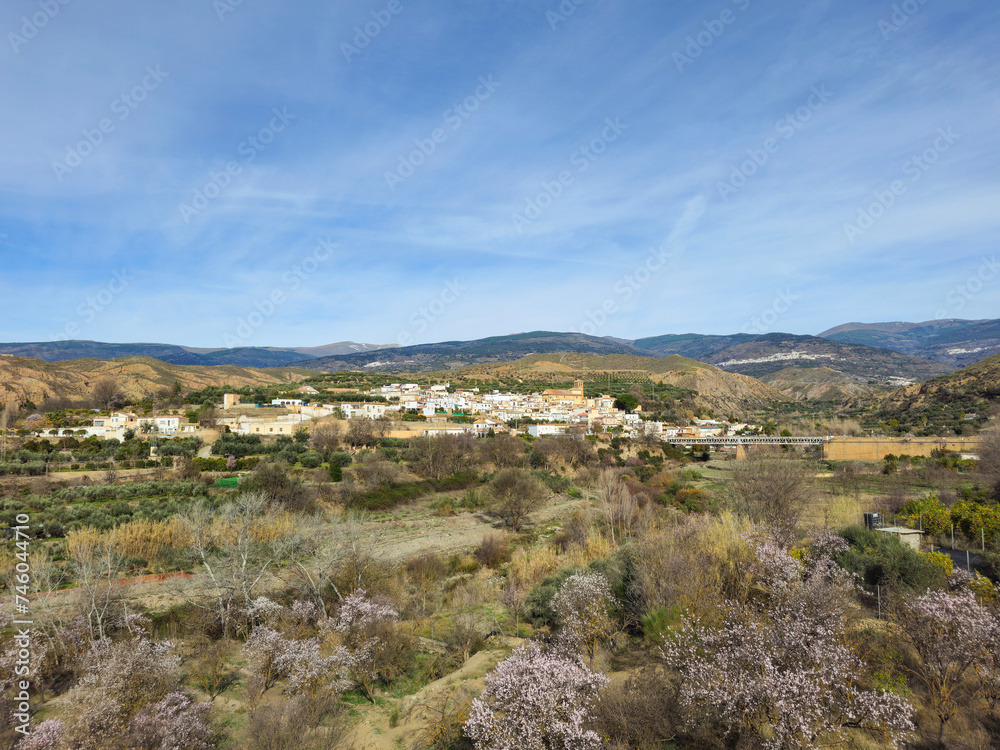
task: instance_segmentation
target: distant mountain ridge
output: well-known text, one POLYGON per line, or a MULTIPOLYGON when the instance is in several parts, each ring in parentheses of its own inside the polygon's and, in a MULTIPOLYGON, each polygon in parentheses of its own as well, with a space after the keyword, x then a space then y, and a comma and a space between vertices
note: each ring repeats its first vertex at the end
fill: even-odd
POLYGON ((528 355, 561 352, 596 354, 602 355, 621 354, 649 357, 649 353, 619 341, 572 332, 536 331, 467 341, 450 341, 401 347, 373 352, 330 356, 298 362, 296 366, 326 371, 355 370, 367 369, 376 371, 427 372, 458 369, 472 365, 514 361, 528 355))
POLYGON ((203 348, 153 343, 128 343, 122 344, 77 340, 47 342, 0 343, 0 353, 52 362, 89 358, 108 360, 140 356, 151 357, 170 364, 211 366, 224 365, 235 365, 243 367, 279 367, 305 359, 341 354, 374 351, 395 346, 366 344, 347 341, 314 347, 269 347, 203 348))
POLYGON ((431 372, 515 360, 525 356, 555 352, 662 357, 674 354, 713 365, 730 372, 764 379, 786 369, 781 388, 800 397, 807 393, 819 393, 828 385, 837 385, 845 396, 862 387, 893 387, 937 377, 1000 352, 1000 320, 965 320, 949 319, 923 322, 849 323, 829 329, 818 336, 779 333, 718 335, 672 334, 632 340, 570 332, 536 331, 464 341, 445 341, 404 347, 344 341, 317 347, 274 347, 206 348, 154 343, 107 343, 91 341, 65 341, 0 344, 0 354, 33 357, 49 362, 87 358, 106 359, 145 356, 180 365, 235 365, 245 367, 279 367, 292 365, 320 371, 365 370, 388 372, 431 372), (810 368, 827 368, 833 372, 823 375, 807 373, 810 368))
POLYGON ((862 379, 873 385, 899 386, 948 373, 954 367, 889 350, 858 344, 848 344, 819 337, 780 333, 759 334, 739 334, 728 336, 700 336, 692 334, 635 340, 634 345, 658 356, 678 354, 712 364, 727 371, 762 378, 787 368, 827 368, 862 379))
POLYGON ((895 322, 867 324, 851 323, 832 328, 819 334, 820 337, 845 343, 859 344, 896 351, 905 354, 935 361, 957 368, 965 367, 1000 353, 1000 320, 976 320, 940 319, 921 323, 895 322))

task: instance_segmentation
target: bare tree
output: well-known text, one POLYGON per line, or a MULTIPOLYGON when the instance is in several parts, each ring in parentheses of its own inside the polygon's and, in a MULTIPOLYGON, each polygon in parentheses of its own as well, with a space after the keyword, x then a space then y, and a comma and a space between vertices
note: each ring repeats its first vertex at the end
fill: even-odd
POLYGON ((311 430, 309 441, 314 450, 324 454, 337 449, 340 443, 340 430, 337 424, 330 422, 316 424, 311 430))
POLYGON ((300 534, 287 526, 287 520, 269 504, 265 495, 256 492, 242 494, 216 514, 202 505, 192 508, 180 517, 190 536, 190 551, 205 573, 187 587, 188 599, 198 606, 215 610, 225 633, 239 625, 239 612, 258 595, 266 574, 290 556, 301 543, 300 534))
POLYGON ((214 404, 208 403, 202 405, 197 412, 198 423, 202 427, 211 429, 217 426, 216 412, 216 408, 214 404))
POLYGON ((840 464, 836 467, 835 475, 844 494, 850 496, 859 501, 864 479, 861 466, 856 462, 851 461, 840 464))
POLYGON ((126 577, 127 571, 126 556, 117 547, 112 537, 108 535, 83 535, 76 538, 69 548, 72 576, 76 583, 81 607, 93 638, 105 638, 108 628, 119 622, 125 616, 130 587, 126 577))
POLYGON ((480 448, 483 455, 499 469, 517 467, 525 456, 525 445, 524 441, 507 433, 502 433, 481 443, 480 448))
POLYGON ((496 503, 495 510, 514 531, 519 531, 523 523, 530 513, 540 508, 546 497, 545 487, 527 471, 519 469, 505 469, 489 484, 489 491, 496 503))
POLYGON ((388 436, 393 427, 393 421, 389 417, 383 416, 372 420, 373 424, 373 433, 376 438, 384 438, 388 436))
POLYGON ((300 532, 303 544, 292 570, 299 591, 313 601, 321 611, 325 611, 328 591, 340 601, 358 589, 377 590, 381 582, 393 573, 380 546, 387 536, 387 529, 380 525, 371 526, 364 514, 348 514, 331 525, 318 517, 301 523, 300 532))
POLYGON ((390 461, 380 452, 376 451, 364 456, 355 471, 359 479, 366 485, 370 487, 378 487, 392 485, 398 481, 401 473, 398 465, 390 461))
POLYGON ((438 437, 418 437, 411 440, 407 455, 407 459, 417 473, 430 479, 439 479, 457 472, 468 466, 474 452, 474 439, 469 435, 445 435, 438 437))
POLYGON ((613 540, 617 543, 624 542, 626 536, 638 530, 647 519, 648 514, 643 510, 622 479, 621 472, 615 469, 606 469, 601 472, 597 487, 597 494, 605 521, 611 531, 613 540))
POLYGON ((91 392, 91 398, 96 408, 109 411, 119 408, 124 405, 126 401, 126 397, 117 380, 110 377, 102 377, 95 382, 91 392))
POLYGON ((765 454, 754 454, 735 464, 725 488, 724 494, 731 507, 751 520, 771 527, 782 541, 791 541, 803 512, 814 499, 814 479, 806 465, 799 461, 765 454))
POLYGON ((357 418, 349 420, 345 440, 348 444, 354 447, 369 446, 375 444, 376 440, 374 433, 374 424, 372 420, 357 418))
POLYGON ((514 616, 515 622, 514 637, 519 637, 519 620, 526 607, 527 598, 531 591, 530 587, 520 584, 514 579, 509 578, 501 596, 501 601, 507 609, 509 613, 514 616))

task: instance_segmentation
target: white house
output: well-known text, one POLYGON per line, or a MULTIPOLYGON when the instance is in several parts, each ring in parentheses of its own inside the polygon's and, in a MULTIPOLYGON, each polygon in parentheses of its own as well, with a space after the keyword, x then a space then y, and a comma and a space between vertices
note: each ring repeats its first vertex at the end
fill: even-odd
POLYGON ((485 437, 491 430, 495 433, 507 430, 506 425, 494 420, 488 419, 480 419, 475 422, 472 427, 471 432, 478 437, 485 437))
POLYGON ((561 435, 566 434, 567 429, 567 425, 545 424, 539 425, 529 425, 527 428, 528 434, 533 437, 537 437, 551 435, 561 435))
POLYGON ((160 433, 171 434, 177 431, 180 425, 180 417, 174 416, 158 416, 156 417, 142 418, 138 420, 140 429, 146 429, 160 433))

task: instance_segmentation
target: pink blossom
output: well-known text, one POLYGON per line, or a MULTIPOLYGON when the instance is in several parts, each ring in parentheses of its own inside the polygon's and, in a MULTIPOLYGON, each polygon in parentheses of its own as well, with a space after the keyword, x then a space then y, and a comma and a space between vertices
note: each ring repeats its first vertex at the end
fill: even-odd
POLYGON ((141 750, 210 750, 214 747, 212 733, 207 724, 207 719, 210 708, 210 703, 193 704, 183 693, 175 692, 169 694, 156 704, 148 706, 139 712, 130 723, 128 735, 129 741, 128 746, 141 750))
POLYGON ((17 745, 17 750, 55 750, 60 744, 64 730, 64 722, 57 720, 49 719, 38 724, 21 743, 17 745))
POLYGON ((614 623, 609 612, 615 601, 606 578, 600 574, 577 573, 568 578, 553 597, 551 606, 559 618, 563 628, 562 634, 569 642, 583 645, 592 659, 599 643, 608 637, 614 631, 614 623))
POLYGON ((545 651, 537 643, 518 648, 487 676, 482 694, 473 702, 469 718, 465 724, 466 735, 474 742, 476 750, 532 750, 536 748, 550 748, 554 750, 595 750, 602 745, 599 736, 586 725, 599 691, 610 683, 606 676, 591 672, 579 658, 545 651))

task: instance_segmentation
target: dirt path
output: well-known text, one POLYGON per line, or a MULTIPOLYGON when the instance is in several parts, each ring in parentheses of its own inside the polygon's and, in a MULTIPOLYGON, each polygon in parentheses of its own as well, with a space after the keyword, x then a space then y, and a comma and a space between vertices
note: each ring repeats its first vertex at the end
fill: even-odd
POLYGON ((426 686, 416 693, 399 699, 386 696, 381 706, 368 704, 354 708, 358 714, 357 722, 346 738, 345 746, 359 749, 378 750, 397 750, 401 747, 410 747, 415 739, 432 723, 440 719, 443 710, 461 706, 481 691, 484 676, 522 640, 511 638, 495 638, 490 641, 491 649, 474 654, 460 669, 426 686), (399 708, 399 720, 395 727, 390 726, 389 717, 395 707, 399 708))
MULTIPOLYGON (((468 550, 479 545, 484 535, 489 532, 502 530, 503 526, 498 519, 481 512, 462 512, 452 516, 436 516, 427 508, 401 509, 393 518, 372 522, 373 529, 381 527, 387 531, 385 539, 378 545, 393 560, 405 560, 428 552, 443 555, 468 550)), ((529 524, 535 527, 543 527, 566 521, 575 510, 587 508, 590 503, 586 500, 560 496, 530 517, 529 524)))

